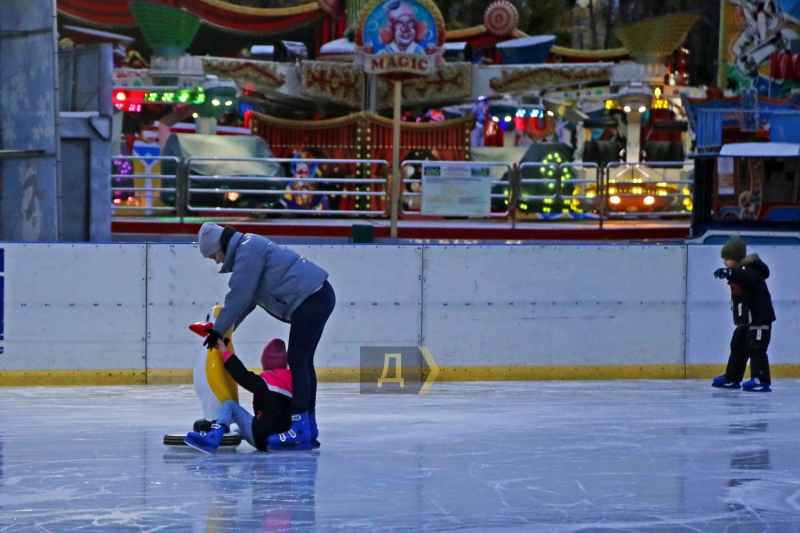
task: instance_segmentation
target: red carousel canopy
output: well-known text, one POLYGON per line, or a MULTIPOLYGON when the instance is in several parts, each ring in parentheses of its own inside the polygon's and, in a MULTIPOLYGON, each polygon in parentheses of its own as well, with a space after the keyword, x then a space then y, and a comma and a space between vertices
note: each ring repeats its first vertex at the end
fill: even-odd
MULTIPOLYGON (((317 2, 292 7, 263 9, 239 6, 218 0, 151 0, 155 2, 181 8, 201 18, 203 23, 235 33, 260 34, 286 30, 309 23, 324 16, 317 2)), ((129 0, 57 0, 57 7, 60 15, 91 25, 107 28, 118 28, 133 27, 137 25, 134 17, 129 8, 129 0)))

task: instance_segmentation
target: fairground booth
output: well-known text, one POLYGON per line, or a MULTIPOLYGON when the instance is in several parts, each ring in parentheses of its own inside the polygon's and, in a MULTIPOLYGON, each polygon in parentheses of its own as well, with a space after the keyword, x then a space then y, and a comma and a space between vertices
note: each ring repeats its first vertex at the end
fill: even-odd
MULTIPOLYGON (((116 50, 111 95, 116 110, 113 138, 117 141, 112 177, 112 201, 116 219, 259 218, 274 216, 361 217, 424 220, 455 216, 489 219, 549 219, 662 218, 688 221, 693 209, 694 163, 687 155, 723 139, 708 139, 708 135, 731 135, 721 106, 781 106, 794 108, 790 84, 768 86, 782 101, 758 94, 750 98, 745 87, 715 91, 690 85, 682 42, 698 19, 693 13, 646 19, 615 30, 623 48, 588 50, 557 46, 553 35, 526 35, 517 28, 519 16, 513 3, 499 0, 486 7, 483 26, 447 31, 435 5, 425 0, 385 1, 331 0, 271 9, 243 7, 215 0, 133 1, 66 0, 58 2, 63 55, 100 43, 116 50), (190 154, 165 147, 188 146, 173 136, 258 136, 264 144, 242 152, 241 143, 194 143, 190 154), (207 172, 210 158, 227 158, 224 174, 207 172), (467 174, 475 183, 462 190, 452 186, 467 174), (448 187, 425 186, 435 173, 448 187), (270 160, 257 173, 251 159, 270 160), (449 198, 442 191, 462 191, 449 198)), ((788 81, 794 77, 791 57, 773 58, 773 71, 788 81)), ((741 61, 725 58, 726 65, 746 67, 741 61)))

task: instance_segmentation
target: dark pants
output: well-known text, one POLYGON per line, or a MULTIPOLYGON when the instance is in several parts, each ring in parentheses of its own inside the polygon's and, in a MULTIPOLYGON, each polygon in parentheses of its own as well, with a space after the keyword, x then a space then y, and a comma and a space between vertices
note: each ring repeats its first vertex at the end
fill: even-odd
POLYGON ((725 375, 728 382, 742 382, 748 359, 750 360, 751 378, 758 378, 761 383, 771 384, 769 365, 767 350, 771 336, 771 325, 760 326, 753 325, 737 327, 733 334, 730 345, 731 351, 725 375))
POLYGON ((313 361, 314 355, 325 325, 335 306, 335 294, 331 285, 326 280, 321 289, 306 298, 300 306, 292 313, 287 354, 288 361, 292 376, 292 413, 314 413, 317 385, 316 375, 313 361))

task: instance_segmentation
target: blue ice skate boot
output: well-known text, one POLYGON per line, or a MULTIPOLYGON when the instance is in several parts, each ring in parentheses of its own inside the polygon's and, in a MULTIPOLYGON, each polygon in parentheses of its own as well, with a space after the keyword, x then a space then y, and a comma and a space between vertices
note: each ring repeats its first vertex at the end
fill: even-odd
POLYGON ((757 377, 742 383, 741 386, 743 391, 756 392, 769 392, 772 390, 769 384, 762 383, 757 377))
POLYGON ((211 429, 208 433, 196 432, 189 432, 184 440, 187 445, 207 454, 213 454, 220 445, 223 435, 227 432, 228 428, 224 425, 216 424, 212 424, 211 429))
POLYGON ((317 438, 319 434, 317 425, 316 420, 316 416, 314 412, 309 415, 309 422, 311 439, 310 441, 314 449, 318 449, 321 445, 317 438))
POLYGON ((305 451, 314 449, 310 442, 311 438, 311 432, 309 422, 309 415, 306 413, 292 415, 292 424, 290 429, 283 433, 270 435, 268 438, 268 451, 305 451))
POLYGON ((725 376, 718 376, 713 378, 712 382, 712 386, 717 388, 732 389, 740 389, 741 387, 740 382, 729 382, 725 376))

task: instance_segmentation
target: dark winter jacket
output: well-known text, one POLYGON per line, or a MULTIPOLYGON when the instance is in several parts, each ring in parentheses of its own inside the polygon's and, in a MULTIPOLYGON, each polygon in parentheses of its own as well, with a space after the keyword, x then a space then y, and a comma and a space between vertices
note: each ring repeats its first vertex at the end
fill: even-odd
POLYGON ((287 369, 268 370, 259 375, 249 371, 235 355, 231 355, 224 364, 225 368, 234 380, 245 389, 253 394, 253 404, 254 416, 252 424, 252 433, 257 449, 263 451, 267 449, 267 436, 284 432, 291 428, 291 417, 292 383, 291 372, 287 369))
POLYGON ((769 269, 757 254, 750 254, 741 261, 739 267, 732 268, 729 279, 732 297, 731 304, 735 325, 739 326, 756 325, 767 325, 776 320, 770 294, 765 280, 769 277, 769 269))
POLYGON ((270 314, 284 322, 291 322, 291 314, 309 296, 319 289, 327 279, 328 272, 289 249, 278 245, 266 238, 256 235, 236 232, 230 239, 220 273, 232 273, 229 282, 229 291, 225 298, 224 305, 214 323, 214 329, 224 335, 232 326, 237 325, 257 306, 264 308, 270 314))

